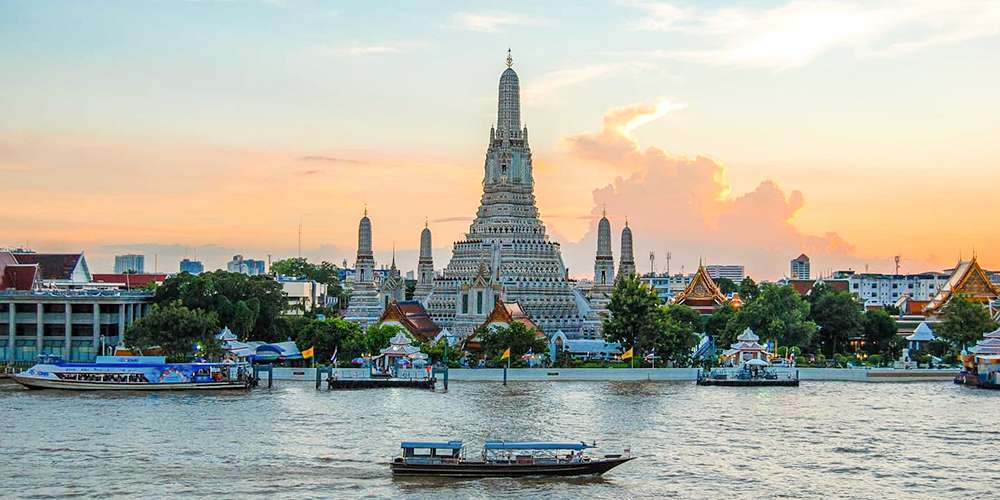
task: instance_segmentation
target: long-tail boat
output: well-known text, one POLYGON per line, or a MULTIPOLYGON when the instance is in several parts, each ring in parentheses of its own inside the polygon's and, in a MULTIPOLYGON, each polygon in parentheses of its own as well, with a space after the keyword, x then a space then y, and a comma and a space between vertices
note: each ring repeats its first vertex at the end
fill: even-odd
POLYGON ((466 457, 463 441, 426 442, 422 441, 405 441, 400 444, 401 455, 390 463, 392 473, 397 476, 456 477, 504 477, 601 475, 613 468, 634 459, 629 449, 620 454, 611 454, 600 456, 590 456, 585 451, 597 446, 580 442, 522 442, 488 441, 484 444, 481 456, 471 459, 466 457))

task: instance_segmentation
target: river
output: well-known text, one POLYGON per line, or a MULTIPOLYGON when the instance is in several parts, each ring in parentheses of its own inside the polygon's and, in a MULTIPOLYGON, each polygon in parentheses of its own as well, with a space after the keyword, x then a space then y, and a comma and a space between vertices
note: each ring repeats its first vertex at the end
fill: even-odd
POLYGON ((374 497, 451 498, 480 497, 614 498, 679 496, 694 498, 806 497, 913 498, 994 498, 1000 481, 1000 392, 970 389, 947 383, 878 383, 804 382, 800 388, 743 388, 697 387, 693 383, 593 382, 452 383, 449 393, 396 389, 341 392, 315 391, 310 383, 278 381, 274 389, 257 389, 250 393, 113 394, 23 390, 14 385, 0 385, 0 497, 122 496, 145 497, 374 497), (391 477, 386 463, 398 453, 398 442, 403 439, 464 439, 473 454, 486 438, 598 441, 601 452, 612 453, 629 446, 639 458, 598 479, 399 480, 391 477))

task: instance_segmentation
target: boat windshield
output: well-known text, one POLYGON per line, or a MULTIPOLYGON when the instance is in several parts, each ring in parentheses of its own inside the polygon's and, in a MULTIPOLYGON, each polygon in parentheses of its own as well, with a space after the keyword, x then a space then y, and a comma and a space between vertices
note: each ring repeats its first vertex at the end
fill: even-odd
POLYGON ((400 444, 402 455, 402 459, 408 463, 435 463, 454 462, 462 459, 464 448, 462 441, 421 442, 411 441, 405 441, 400 444))

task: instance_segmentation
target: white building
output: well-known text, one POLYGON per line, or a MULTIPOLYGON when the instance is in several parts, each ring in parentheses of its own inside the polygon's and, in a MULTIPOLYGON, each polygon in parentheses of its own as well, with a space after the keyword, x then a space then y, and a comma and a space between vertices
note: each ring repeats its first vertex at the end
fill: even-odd
POLYGON ((948 281, 950 274, 942 272, 930 272, 902 275, 870 273, 856 273, 852 271, 838 271, 833 274, 832 279, 846 279, 848 283, 848 290, 857 297, 867 306, 879 306, 894 305, 904 294, 915 300, 927 301, 935 296, 943 285, 948 281))
POLYGON ((677 294, 683 291, 693 279, 694 274, 675 274, 669 275, 665 274, 649 274, 639 277, 641 281, 654 289, 661 301, 666 302, 670 300, 677 294))
POLYGON ((283 290, 287 296, 288 306, 286 313, 292 315, 301 315, 318 307, 327 305, 327 285, 312 280, 279 276, 277 280, 282 286, 283 290))
POLYGON ((144 273, 144 255, 138 254, 115 255, 115 262, 114 269, 115 273, 120 274, 128 273, 139 274, 144 273))
POLYGON ((715 280, 722 278, 728 279, 738 284, 746 277, 744 265, 705 265, 705 268, 711 278, 715 280))

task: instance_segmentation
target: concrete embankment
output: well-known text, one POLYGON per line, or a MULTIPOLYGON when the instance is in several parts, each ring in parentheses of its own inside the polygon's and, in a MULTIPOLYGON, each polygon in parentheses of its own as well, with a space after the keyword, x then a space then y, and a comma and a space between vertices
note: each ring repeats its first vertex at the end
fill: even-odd
MULTIPOLYGON (((694 368, 549 368, 520 368, 508 370, 508 381, 696 381, 698 369, 694 368)), ((892 369, 865 369, 795 368, 799 373, 800 380, 809 381, 895 382, 934 381, 950 381, 959 373, 955 370, 921 369, 898 370, 892 369)), ((485 368, 481 369, 451 369, 448 374, 451 382, 500 382, 503 378, 503 368, 485 368)), ((316 370, 312 368, 274 368, 275 380, 315 381, 316 370)), ((347 379, 367 378, 367 370, 362 368, 335 368, 335 377, 347 379)), ((411 369, 400 371, 401 378, 419 378, 424 376, 424 370, 411 369)))

